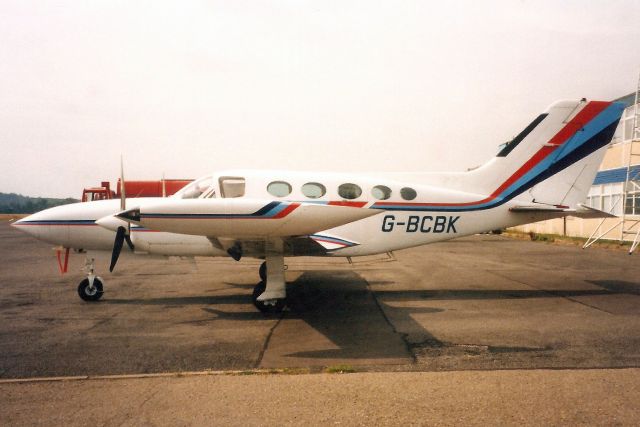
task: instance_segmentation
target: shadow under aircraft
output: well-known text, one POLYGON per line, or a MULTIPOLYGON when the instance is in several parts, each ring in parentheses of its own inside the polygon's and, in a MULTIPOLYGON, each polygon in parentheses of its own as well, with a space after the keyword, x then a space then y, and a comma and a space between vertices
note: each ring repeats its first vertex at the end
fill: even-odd
MULTIPOLYGON (((295 336, 295 342, 289 344, 283 356, 295 359, 329 359, 374 360, 387 359, 412 361, 412 344, 406 334, 399 332, 393 324, 402 325, 402 330, 412 330, 412 336, 420 336, 420 344, 438 348, 446 345, 414 319, 414 315, 440 313, 446 309, 431 307, 403 307, 392 303, 456 300, 479 300, 520 299, 609 295, 632 292, 637 293, 640 285, 625 283, 593 283, 602 289, 567 290, 477 289, 451 289, 401 290, 385 289, 372 291, 367 281, 354 271, 337 270, 333 271, 324 270, 320 271, 307 271, 288 284, 288 311, 274 317, 281 320, 277 328, 298 328, 299 334, 294 330, 287 337, 295 336), (326 338, 323 345, 315 346, 306 342, 311 336, 318 334, 326 338), (331 342, 331 348, 327 348, 326 342, 331 342)), ((218 305, 252 303, 249 294, 243 293, 224 295, 152 298, 146 299, 107 299, 105 304, 130 304, 175 306, 192 304, 209 306, 201 309, 212 317, 184 322, 189 324, 212 323, 222 320, 241 321, 253 321, 265 319, 265 314, 255 311, 224 311, 218 305)), ((228 282, 229 286, 245 289, 252 285, 228 282)), ((377 287, 393 284, 395 282, 370 282, 377 287)), ((274 319, 273 314, 266 319, 274 319)))

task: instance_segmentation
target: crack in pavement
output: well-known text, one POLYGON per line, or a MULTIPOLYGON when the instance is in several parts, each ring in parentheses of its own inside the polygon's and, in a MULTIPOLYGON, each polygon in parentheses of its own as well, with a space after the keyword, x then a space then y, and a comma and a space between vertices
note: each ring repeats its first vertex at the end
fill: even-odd
POLYGON ((275 323, 270 329, 264 342, 255 364, 254 365, 254 369, 258 369, 261 364, 265 353, 267 349, 274 332, 277 327, 281 322, 285 316, 285 310, 280 315, 278 319, 275 323))
POLYGON ((405 345, 407 352, 410 356, 413 364, 417 364, 417 357, 412 349, 412 345, 408 339, 408 334, 406 333, 399 332, 388 316, 386 314, 382 306, 375 293, 372 289, 370 284, 368 280, 362 278, 366 284, 366 286, 372 296, 375 303, 383 318, 395 334, 397 334, 405 345))

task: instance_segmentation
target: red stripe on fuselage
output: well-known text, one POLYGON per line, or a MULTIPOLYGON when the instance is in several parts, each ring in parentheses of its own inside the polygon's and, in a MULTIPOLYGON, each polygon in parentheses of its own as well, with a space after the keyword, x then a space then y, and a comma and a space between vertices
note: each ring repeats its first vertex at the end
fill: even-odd
POLYGON ((361 202, 341 201, 332 201, 328 202, 328 205, 335 206, 340 206, 355 207, 360 208, 364 207, 367 203, 368 202, 361 202))
POLYGON ((270 218, 274 219, 278 219, 282 218, 286 216, 298 207, 301 205, 298 203, 292 203, 276 215, 270 218))

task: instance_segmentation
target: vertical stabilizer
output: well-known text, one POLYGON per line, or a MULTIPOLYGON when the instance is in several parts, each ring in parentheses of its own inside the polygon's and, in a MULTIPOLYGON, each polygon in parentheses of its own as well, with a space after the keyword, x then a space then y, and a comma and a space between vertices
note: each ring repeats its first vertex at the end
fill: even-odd
POLYGON ((484 201, 485 208, 491 205, 500 204, 512 199, 517 199, 525 202, 572 206, 584 200, 604 155, 607 146, 611 140, 625 106, 619 103, 580 100, 582 101, 560 101, 555 103, 544 113, 539 116, 517 136, 501 150, 495 158, 479 168, 465 174, 463 178, 467 190, 489 195, 484 201))

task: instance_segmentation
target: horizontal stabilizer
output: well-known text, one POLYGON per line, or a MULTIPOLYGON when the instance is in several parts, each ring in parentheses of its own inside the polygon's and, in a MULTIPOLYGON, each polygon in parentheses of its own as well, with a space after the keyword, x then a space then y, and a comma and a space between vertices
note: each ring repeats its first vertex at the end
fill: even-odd
POLYGON ((572 216, 585 219, 592 218, 614 218, 617 216, 585 205, 579 204, 577 209, 572 209, 560 207, 548 206, 541 206, 531 205, 517 206, 510 208, 510 212, 533 213, 541 213, 550 214, 553 216, 561 217, 566 216, 572 216))
POLYGON ((577 209, 576 209, 574 214, 571 214, 571 216, 575 216, 581 218, 616 218, 617 216, 611 213, 606 212, 601 210, 590 207, 585 205, 579 204, 577 209))

